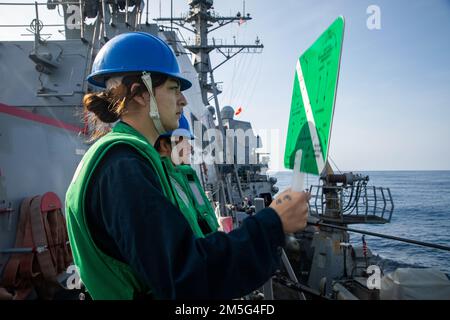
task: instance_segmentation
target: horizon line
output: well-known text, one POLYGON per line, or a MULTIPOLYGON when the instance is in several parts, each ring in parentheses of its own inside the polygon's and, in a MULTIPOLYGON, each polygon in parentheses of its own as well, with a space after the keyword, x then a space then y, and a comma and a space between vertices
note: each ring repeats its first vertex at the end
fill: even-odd
MULTIPOLYGON (((356 172, 360 171, 361 172, 378 172, 382 171, 403 172, 421 172, 419 171, 435 172, 450 171, 450 169, 365 169, 361 170, 339 170, 336 172, 356 172)), ((279 169, 281 170, 273 169, 269 169, 266 171, 285 172, 291 172, 294 170, 290 169, 279 169)))

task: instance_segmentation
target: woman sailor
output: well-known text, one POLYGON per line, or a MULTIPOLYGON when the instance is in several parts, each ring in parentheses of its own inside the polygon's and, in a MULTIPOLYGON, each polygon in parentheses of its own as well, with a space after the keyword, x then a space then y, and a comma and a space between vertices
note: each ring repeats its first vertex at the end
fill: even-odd
POLYGON ((98 128, 93 135, 97 140, 88 150, 79 164, 66 195, 66 212, 69 237, 75 263, 79 270, 81 279, 93 299, 129 299, 146 297, 160 299, 229 299, 243 296, 264 284, 279 266, 278 248, 284 245, 285 234, 303 229, 306 224, 308 194, 288 191, 282 193, 269 207, 246 219, 242 226, 229 233, 213 232, 204 237, 198 236, 182 211, 182 201, 174 194, 171 179, 167 175, 160 157, 153 146, 159 135, 177 128, 182 110, 187 102, 182 92, 192 85, 181 75, 175 55, 168 45, 157 37, 144 33, 134 32, 116 36, 105 44, 96 56, 88 82, 106 89, 104 91, 87 94, 83 100, 84 107, 92 116, 92 122, 98 128), (117 122, 109 133, 106 124, 117 122))

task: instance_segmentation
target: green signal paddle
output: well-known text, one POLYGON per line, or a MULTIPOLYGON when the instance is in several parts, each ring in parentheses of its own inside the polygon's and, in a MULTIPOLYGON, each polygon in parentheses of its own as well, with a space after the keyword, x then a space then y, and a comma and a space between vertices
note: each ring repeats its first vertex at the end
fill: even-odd
POLYGON ((331 25, 299 58, 296 65, 287 138, 284 159, 285 168, 293 169, 293 179, 291 188, 295 191, 304 191, 304 174, 308 173, 318 175, 322 172, 327 161, 339 72, 344 30, 344 19, 341 15, 331 25))

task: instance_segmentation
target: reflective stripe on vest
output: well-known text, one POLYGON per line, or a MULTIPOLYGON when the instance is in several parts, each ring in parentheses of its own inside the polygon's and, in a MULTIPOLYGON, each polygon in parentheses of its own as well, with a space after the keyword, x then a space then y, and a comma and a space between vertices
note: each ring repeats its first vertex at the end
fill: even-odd
POLYGON ((190 203, 189 199, 184 190, 178 182, 172 177, 170 177, 170 180, 175 189, 185 205, 189 207, 190 203))
POLYGON ((218 230, 219 226, 214 210, 201 185, 195 170, 191 166, 187 165, 180 165, 175 168, 183 178, 184 182, 186 186, 186 190, 189 196, 193 203, 195 211, 199 217, 205 221, 211 230, 213 232, 218 230))

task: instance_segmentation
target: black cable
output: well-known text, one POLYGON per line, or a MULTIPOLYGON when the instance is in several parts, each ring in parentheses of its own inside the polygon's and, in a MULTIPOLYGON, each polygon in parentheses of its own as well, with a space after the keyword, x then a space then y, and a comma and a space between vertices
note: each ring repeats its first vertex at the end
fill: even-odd
POLYGON ((421 241, 404 238, 388 235, 372 232, 354 229, 352 228, 344 227, 331 224, 323 223, 312 223, 308 222, 307 224, 309 225, 322 226, 341 230, 349 232, 353 232, 362 234, 367 235, 383 238, 412 244, 424 246, 441 250, 450 251, 450 246, 441 245, 437 244, 429 243, 421 241))
POLYGON ((277 276, 272 278, 272 280, 282 285, 294 290, 302 293, 306 293, 320 299, 325 300, 331 300, 331 299, 327 297, 320 294, 320 292, 298 283, 295 283, 282 277, 277 276))

